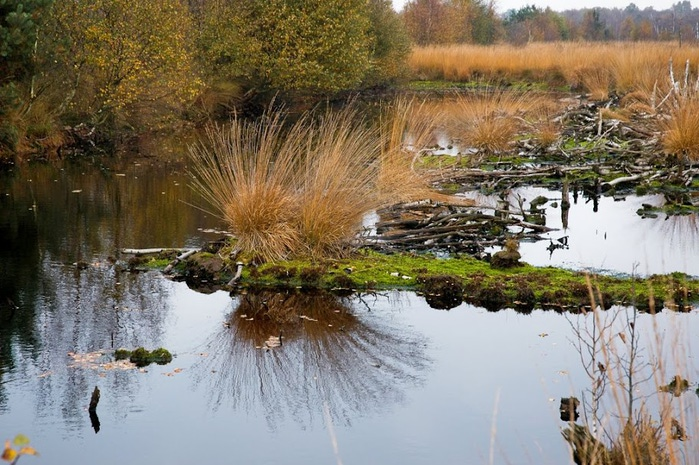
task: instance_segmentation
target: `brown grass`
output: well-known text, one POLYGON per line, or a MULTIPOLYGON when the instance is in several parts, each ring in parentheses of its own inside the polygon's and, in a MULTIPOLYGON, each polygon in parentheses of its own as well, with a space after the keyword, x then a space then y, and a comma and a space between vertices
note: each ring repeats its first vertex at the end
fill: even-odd
MULTIPOLYGON (((445 107, 449 130, 454 137, 461 140, 464 146, 475 148, 485 154, 496 154, 506 151, 511 145, 518 133, 524 130, 536 132, 539 127, 545 130, 543 122, 551 114, 547 112, 543 97, 532 92, 522 92, 497 88, 487 88, 486 91, 459 95, 453 104, 445 107)), ((552 125, 547 124, 549 130, 554 130, 552 125)))
POLYGON ((385 113, 382 128, 367 124, 360 116, 355 106, 350 105, 342 110, 319 115, 307 114, 285 129, 283 115, 268 113, 258 122, 233 121, 229 127, 214 127, 209 129, 204 140, 190 148, 195 178, 194 186, 225 220, 238 240, 237 246, 244 252, 267 261, 299 256, 315 258, 341 255, 360 230, 363 218, 368 212, 395 203, 419 198, 429 193, 427 181, 412 169, 411 152, 405 148, 404 139, 407 132, 423 137, 410 120, 412 105, 407 102, 400 102, 385 113))
POLYGON ((238 246, 243 250, 257 255, 267 260, 282 259, 291 250, 297 249, 300 243, 299 232, 291 225, 298 211, 298 200, 293 194, 297 167, 295 163, 300 150, 291 143, 294 136, 287 136, 282 127, 283 119, 278 115, 267 114, 261 121, 255 124, 235 119, 229 127, 213 127, 207 130, 205 141, 191 147, 191 154, 194 160, 195 187, 211 205, 215 206, 223 219, 227 222, 238 239, 238 246))
POLYGON ((691 160, 695 161, 699 161, 699 96, 691 96, 687 98, 678 100, 670 112, 670 119, 663 124, 664 132, 662 141, 665 152, 671 155, 686 157, 691 160))
POLYGON ((676 75, 681 74, 685 61, 689 59, 692 70, 699 66, 699 45, 685 45, 681 48, 671 42, 615 42, 605 43, 561 42, 557 43, 533 43, 523 47, 503 44, 490 46, 464 45, 414 47, 409 63, 415 77, 419 79, 466 81, 482 79, 494 82, 509 81, 540 81, 555 85, 566 85, 599 95, 606 82, 609 91, 624 93, 632 91, 644 92, 649 99, 654 90, 660 94, 668 90, 668 62, 672 57, 676 75), (590 76, 590 70, 601 70, 601 75, 590 76))

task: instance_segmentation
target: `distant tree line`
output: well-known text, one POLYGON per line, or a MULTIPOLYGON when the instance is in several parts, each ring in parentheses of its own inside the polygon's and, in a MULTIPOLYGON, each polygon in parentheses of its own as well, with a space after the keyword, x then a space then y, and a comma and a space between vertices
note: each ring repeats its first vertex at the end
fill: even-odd
POLYGON ((569 10, 560 12, 530 4, 518 9, 509 10, 502 15, 495 14, 493 0, 409 0, 401 13, 407 30, 413 43, 420 45, 458 43, 490 44, 504 41, 517 44, 540 41, 581 40, 595 41, 626 40, 637 41, 660 40, 664 41, 675 40, 679 43, 699 40, 699 8, 692 8, 690 0, 680 1, 667 10, 657 10, 652 7, 641 9, 633 3, 624 8, 600 8, 569 10))

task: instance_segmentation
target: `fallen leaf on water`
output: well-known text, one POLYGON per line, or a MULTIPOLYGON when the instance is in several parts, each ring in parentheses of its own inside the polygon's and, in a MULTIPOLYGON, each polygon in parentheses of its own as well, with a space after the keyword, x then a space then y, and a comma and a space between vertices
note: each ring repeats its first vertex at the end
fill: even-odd
POLYGON ((29 438, 25 435, 21 434, 17 434, 13 440, 13 444, 18 447, 25 446, 30 442, 29 438))
POLYGON ((35 456, 39 455, 37 451, 33 447, 25 446, 27 447, 22 447, 19 452, 20 455, 30 455, 35 456))
POLYGON ((539 337, 546 337, 550 334, 546 333, 541 333, 540 332, 539 337))
POLYGON ((82 189, 78 189, 76 190, 72 190, 72 193, 81 193, 82 191, 82 189))

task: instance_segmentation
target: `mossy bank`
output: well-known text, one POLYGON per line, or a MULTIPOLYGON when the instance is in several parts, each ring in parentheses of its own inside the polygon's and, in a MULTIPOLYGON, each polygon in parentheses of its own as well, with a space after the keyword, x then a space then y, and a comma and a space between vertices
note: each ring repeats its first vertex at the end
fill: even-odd
MULTIPOLYGON (((545 308, 575 311, 588 308, 593 304, 608 307, 615 304, 632 305, 644 311, 660 311, 663 307, 680 311, 689 310, 699 295, 699 280, 681 273, 651 276, 646 278, 622 276, 597 275, 549 267, 536 267, 523 263, 504 269, 494 268, 490 263, 466 256, 455 258, 438 258, 429 254, 382 254, 362 249, 349 258, 313 262, 298 260, 271 262, 260 265, 243 263, 241 278, 232 286, 226 286, 237 269, 236 263, 226 261, 218 254, 205 253, 195 254, 175 269, 175 278, 185 280, 193 288, 200 290, 229 289, 236 293, 248 289, 323 289, 337 292, 378 291, 393 289, 418 291, 436 303, 432 306, 447 308, 464 301, 493 310, 510 307, 526 310, 545 308), (444 296, 447 302, 439 301, 444 296)), ((153 260, 153 264, 162 265, 162 261, 153 260)))

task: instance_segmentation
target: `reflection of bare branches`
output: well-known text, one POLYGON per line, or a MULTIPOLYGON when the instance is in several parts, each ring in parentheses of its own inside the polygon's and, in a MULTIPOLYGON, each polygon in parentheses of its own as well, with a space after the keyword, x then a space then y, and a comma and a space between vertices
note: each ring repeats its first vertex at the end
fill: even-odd
POLYGON ((419 336, 391 326, 375 318, 368 322, 368 313, 361 317, 354 311, 358 298, 345 300, 329 294, 288 294, 265 292, 241 296, 223 329, 211 338, 208 344, 209 357, 201 362, 207 365, 206 376, 198 382, 212 384, 207 390, 216 409, 227 400, 236 408, 259 409, 272 427, 287 414, 304 425, 312 423, 317 416, 322 417, 325 404, 334 421, 348 423, 355 414, 380 409, 393 402, 401 402, 403 395, 401 386, 420 382, 420 372, 426 368, 429 362, 424 353, 425 344, 419 336), (264 346, 265 340, 281 334, 281 346, 269 349, 264 346))

